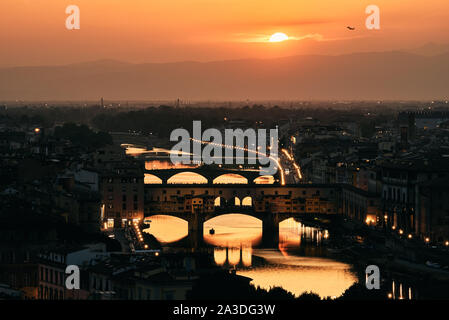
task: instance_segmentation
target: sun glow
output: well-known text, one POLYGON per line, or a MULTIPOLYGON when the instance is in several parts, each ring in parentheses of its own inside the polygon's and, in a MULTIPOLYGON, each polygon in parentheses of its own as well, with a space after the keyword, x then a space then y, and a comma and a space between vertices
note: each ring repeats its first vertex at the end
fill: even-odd
POLYGON ((281 42, 289 39, 289 38, 286 34, 278 32, 279 33, 275 33, 270 37, 269 41, 272 42, 281 42))

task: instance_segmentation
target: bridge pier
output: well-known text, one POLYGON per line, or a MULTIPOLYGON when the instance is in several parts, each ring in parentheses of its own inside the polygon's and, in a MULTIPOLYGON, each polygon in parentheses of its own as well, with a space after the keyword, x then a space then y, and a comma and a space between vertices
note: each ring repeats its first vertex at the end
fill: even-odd
POLYGON ((188 221, 188 233, 190 240, 191 238, 192 248, 196 248, 200 247, 203 241, 204 219, 199 213, 194 213, 192 215, 188 221))
POLYGON ((262 220, 262 243, 264 247, 271 248, 277 248, 279 241, 279 215, 276 213, 272 213, 268 212, 264 214, 262 220))

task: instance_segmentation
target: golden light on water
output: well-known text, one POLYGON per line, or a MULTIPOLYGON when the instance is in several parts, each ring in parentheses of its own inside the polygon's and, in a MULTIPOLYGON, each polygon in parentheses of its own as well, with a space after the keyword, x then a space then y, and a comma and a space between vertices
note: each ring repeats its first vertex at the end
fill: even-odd
MULTIPOLYGON (((219 247, 234 247, 239 248, 242 246, 253 246, 260 243, 262 236, 262 221, 253 217, 240 214, 227 214, 209 220, 204 223, 204 241, 209 244, 219 247), (212 235, 208 232, 213 228, 215 233, 212 235)), ((164 243, 169 243, 179 241, 188 235, 188 224, 185 220, 171 216, 159 215, 154 215, 149 217, 152 221, 149 229, 143 230, 149 233, 156 237, 157 240, 164 243)))
MULTIPOLYGON (((280 286, 298 296, 306 291, 312 291, 323 297, 337 297, 358 280, 351 270, 350 265, 326 258, 305 256, 298 256, 294 254, 295 249, 301 247, 306 239, 308 244, 315 247, 321 245, 322 241, 329 238, 329 231, 306 226, 292 219, 281 221, 279 231, 279 249, 258 249, 262 239, 262 221, 253 217, 240 214, 226 214, 206 221, 204 227, 204 241, 209 244, 215 246, 213 253, 214 260, 217 265, 235 266, 238 274, 252 278, 254 285, 268 289, 274 286, 280 286), (264 258, 268 265, 253 265, 254 257, 264 258), (213 228, 215 232, 213 235, 208 232, 213 228)), ((174 217, 164 216, 152 216, 151 228, 145 231, 152 233, 158 240, 166 243, 180 240, 188 234, 187 222, 174 217)))
POLYGON ((252 265, 252 256, 253 252, 251 247, 247 247, 249 248, 242 248, 242 262, 245 267, 248 267, 252 265))
POLYGON ((151 220, 151 224, 149 229, 146 229, 143 231, 151 234, 159 241, 163 243, 170 243, 178 241, 182 239, 188 235, 188 222, 182 219, 171 216, 159 215, 150 216, 151 220))
POLYGON ((403 300, 405 299, 412 300, 414 296, 412 287, 409 286, 400 282, 399 281, 399 285, 397 284, 395 280, 392 280, 391 286, 392 284, 391 292, 388 293, 388 297, 389 299, 398 300, 396 299, 403 300))
POLYGON ((238 248, 232 247, 228 249, 228 261, 230 265, 234 266, 240 263, 240 249, 238 248))
POLYGON ((289 247, 299 247, 301 243, 301 225, 292 218, 290 218, 281 222, 279 227, 280 231, 279 238, 279 249, 284 255, 288 255, 286 251, 289 247))
POLYGON ((249 246, 243 246, 239 248, 237 247, 226 248, 220 247, 214 248, 214 260, 217 265, 222 266, 224 265, 233 266, 241 265, 249 268, 252 264, 252 248, 249 246))
POLYGON ((252 283, 263 288, 268 289, 274 286, 279 286, 296 295, 299 295, 305 292, 313 291, 322 297, 337 297, 344 293, 344 291, 357 281, 357 277, 351 272, 349 265, 325 258, 305 257, 301 257, 291 256, 285 257, 279 252, 275 250, 259 250, 253 253, 269 261, 274 266, 258 267, 248 270, 239 270, 237 274, 252 278, 252 283))
POLYGON ((215 248, 214 251, 214 260, 216 264, 220 266, 225 264, 227 260, 227 257, 226 248, 215 248))
POLYGON ((228 214, 217 217, 205 222, 204 227, 204 241, 209 244, 219 247, 232 247, 239 248, 242 246, 251 246, 258 245, 262 238, 262 221, 253 217, 240 214, 228 214), (213 228, 215 232, 212 236, 208 231, 213 228))

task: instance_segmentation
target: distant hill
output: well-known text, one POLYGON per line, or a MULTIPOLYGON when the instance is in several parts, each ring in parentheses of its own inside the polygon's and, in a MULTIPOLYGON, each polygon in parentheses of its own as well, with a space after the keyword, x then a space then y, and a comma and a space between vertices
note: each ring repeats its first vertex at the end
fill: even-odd
POLYGON ((4 68, 0 69, 0 100, 76 100, 99 99, 102 95, 109 100, 192 99, 337 99, 447 99, 449 95, 449 53, 430 55, 421 55, 404 52, 382 52, 378 53, 359 53, 336 56, 313 55, 297 56, 265 60, 255 59, 208 62, 153 63, 133 64, 110 60, 106 60, 61 66, 24 67, 4 68))
POLYGON ((444 54, 449 53, 449 44, 441 44, 430 42, 416 48, 406 51, 407 52, 414 54, 422 55, 427 56, 432 56, 444 54))

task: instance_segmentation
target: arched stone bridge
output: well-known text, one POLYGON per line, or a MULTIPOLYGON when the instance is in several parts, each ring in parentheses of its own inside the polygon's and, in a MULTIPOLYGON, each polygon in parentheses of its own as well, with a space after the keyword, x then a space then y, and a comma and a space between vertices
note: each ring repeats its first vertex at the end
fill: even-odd
POLYGON ((289 213, 271 213, 267 212, 262 214, 255 212, 252 207, 244 208, 244 206, 239 208, 227 208, 223 210, 218 209, 211 213, 187 213, 183 212, 171 213, 154 213, 154 215, 163 215, 176 217, 184 220, 188 222, 188 236, 195 247, 198 247, 202 241, 203 237, 204 223, 207 221, 219 216, 234 213, 242 214, 254 217, 262 221, 262 241, 267 248, 271 246, 276 247, 279 241, 279 223, 290 218, 297 218, 299 214, 289 213))
MULTIPOLYGON (((255 180, 261 176, 259 172, 255 168, 254 171, 246 170, 242 170, 227 168, 199 167, 193 168, 165 169, 145 170, 145 175, 151 175, 156 177, 160 179, 162 184, 168 184, 170 179, 171 178, 179 174, 186 173, 194 173, 204 178, 205 180, 204 184, 213 184, 215 179, 228 174, 233 174, 238 175, 246 179, 248 184, 255 184, 255 180)), ((274 177, 275 179, 279 179, 278 172, 274 177)))
POLYGON ((336 208, 338 186, 332 185, 288 185, 283 187, 272 185, 249 185, 241 184, 231 185, 227 184, 191 185, 179 185, 173 184, 161 185, 151 184, 145 186, 146 202, 147 211, 144 216, 159 215, 166 215, 180 218, 188 222, 189 228, 189 234, 196 234, 198 239, 202 238, 204 222, 218 216, 230 213, 239 213, 252 216, 262 221, 263 242, 275 244, 279 235, 279 222, 292 217, 296 218, 317 216, 318 214, 333 215, 337 213, 336 211, 328 212, 327 207, 332 204, 336 208), (307 209, 306 199, 320 199, 326 211, 316 210, 316 204, 314 204, 313 211, 307 209))

